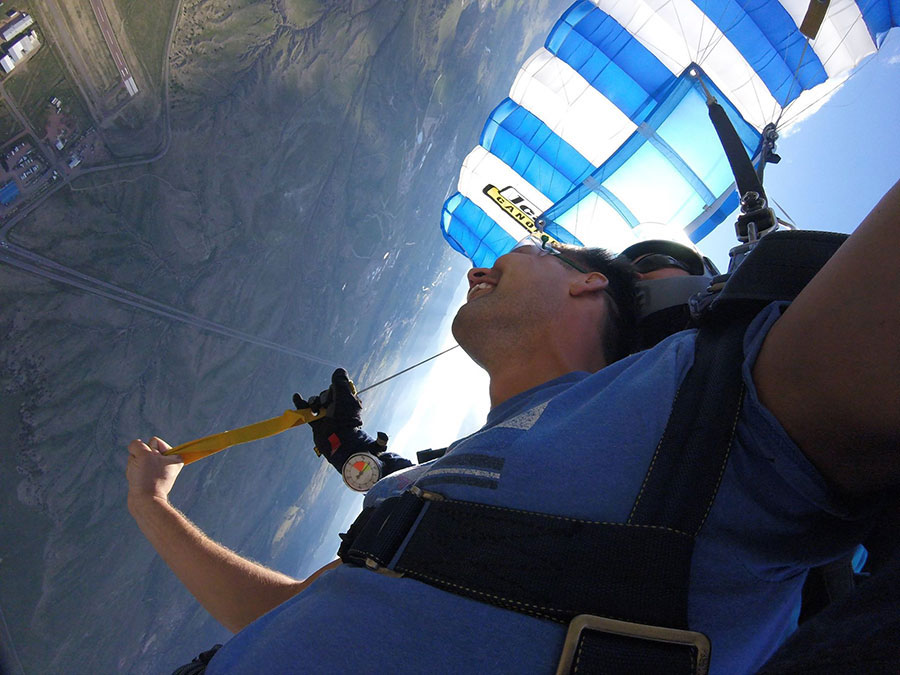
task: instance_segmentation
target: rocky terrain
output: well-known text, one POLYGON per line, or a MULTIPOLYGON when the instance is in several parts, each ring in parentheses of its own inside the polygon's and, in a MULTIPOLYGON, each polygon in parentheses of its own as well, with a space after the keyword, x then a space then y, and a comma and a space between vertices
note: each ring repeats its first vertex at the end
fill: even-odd
MULTIPOLYGON (((444 244, 438 228, 442 200, 452 191, 461 160, 476 141, 487 112, 504 97, 518 65, 538 44, 567 2, 313 1, 185 0, 170 58, 170 147, 163 158, 146 166, 94 173, 53 197, 9 233, 10 240, 74 269, 215 321, 345 366, 363 385, 428 355, 450 294, 467 264, 444 244)), ((0 605, 6 625, 4 672, 166 673, 228 634, 196 604, 145 542, 125 510, 125 445, 130 438, 158 434, 176 443, 280 413, 295 390, 313 394, 328 383, 331 367, 199 330, 0 265, 0 500, 0 605)), ((171 500, 210 535, 242 553, 292 574, 305 575, 328 561, 358 501, 310 450, 308 431, 301 429, 261 443, 237 448, 184 469, 171 500)), ((384 388, 366 399, 372 429, 403 390, 384 388)))

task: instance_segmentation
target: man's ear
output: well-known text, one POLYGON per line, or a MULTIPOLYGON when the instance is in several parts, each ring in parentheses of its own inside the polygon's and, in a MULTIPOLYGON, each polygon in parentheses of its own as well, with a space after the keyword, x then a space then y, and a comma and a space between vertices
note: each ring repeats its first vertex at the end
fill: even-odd
POLYGON ((592 272, 571 282, 569 290, 571 296, 576 297, 588 293, 600 293, 607 289, 609 284, 608 278, 603 274, 599 272, 592 272))

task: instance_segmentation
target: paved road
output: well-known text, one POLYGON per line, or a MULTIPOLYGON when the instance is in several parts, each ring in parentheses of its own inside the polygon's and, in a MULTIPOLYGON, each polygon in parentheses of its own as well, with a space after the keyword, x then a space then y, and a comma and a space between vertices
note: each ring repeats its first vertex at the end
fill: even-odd
POLYGON ((111 26, 104 6, 102 0, 90 0, 92 8, 111 55, 121 76, 123 82, 132 97, 137 93, 137 89, 122 52, 111 26))
POLYGON ((1 607, 0 609, 0 671, 13 675, 24 675, 24 670, 13 644, 12 639, 1 607))
POLYGON ((103 297, 176 321, 214 333, 273 350, 288 355, 337 368, 339 364, 293 348, 211 321, 82 273, 20 247, 8 241, 0 241, 0 262, 42 277, 69 285, 99 296, 103 297))

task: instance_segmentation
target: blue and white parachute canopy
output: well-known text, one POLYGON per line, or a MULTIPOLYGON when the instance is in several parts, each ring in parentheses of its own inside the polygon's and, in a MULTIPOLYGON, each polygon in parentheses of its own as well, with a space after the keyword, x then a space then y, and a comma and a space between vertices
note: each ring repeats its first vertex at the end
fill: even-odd
POLYGON ((540 228, 559 241, 619 250, 646 238, 700 241, 736 208, 738 201, 730 168, 708 115, 701 80, 727 112, 749 154, 756 160, 763 128, 770 122, 783 128, 833 90, 863 58, 877 50, 889 29, 900 24, 900 0, 832 0, 815 39, 809 41, 799 29, 811 4, 809 0, 578 0, 559 19, 544 44, 520 69, 507 98, 496 107, 485 124, 479 144, 463 161, 456 193, 444 203, 441 228, 449 244, 479 266, 489 266, 529 231, 540 228))

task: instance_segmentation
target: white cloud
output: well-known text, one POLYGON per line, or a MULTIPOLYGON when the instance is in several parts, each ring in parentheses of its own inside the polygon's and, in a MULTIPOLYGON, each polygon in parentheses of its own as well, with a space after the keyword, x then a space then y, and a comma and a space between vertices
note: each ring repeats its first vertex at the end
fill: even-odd
POLYGON ((895 65, 900 64, 900 53, 890 56, 887 60, 887 64, 890 65, 895 65))
MULTIPOLYGON (((413 460, 417 451, 429 448, 440 448, 473 431, 483 424, 489 409, 488 378, 485 372, 472 362, 462 349, 455 349, 430 363, 428 370, 420 375, 422 379, 414 386, 418 393, 418 399, 414 408, 407 416, 402 427, 394 427, 400 420, 392 420, 393 434, 389 448, 396 453, 413 460)), ((448 308, 448 313, 435 339, 433 352, 438 353, 454 344, 450 329, 452 320, 468 289, 468 284, 464 276, 448 308)))
POLYGON ((797 132, 800 127, 800 123, 812 116, 834 96, 846 82, 849 74, 845 74, 840 76, 834 77, 811 89, 804 92, 785 109, 779 127, 779 134, 783 139, 797 132))

